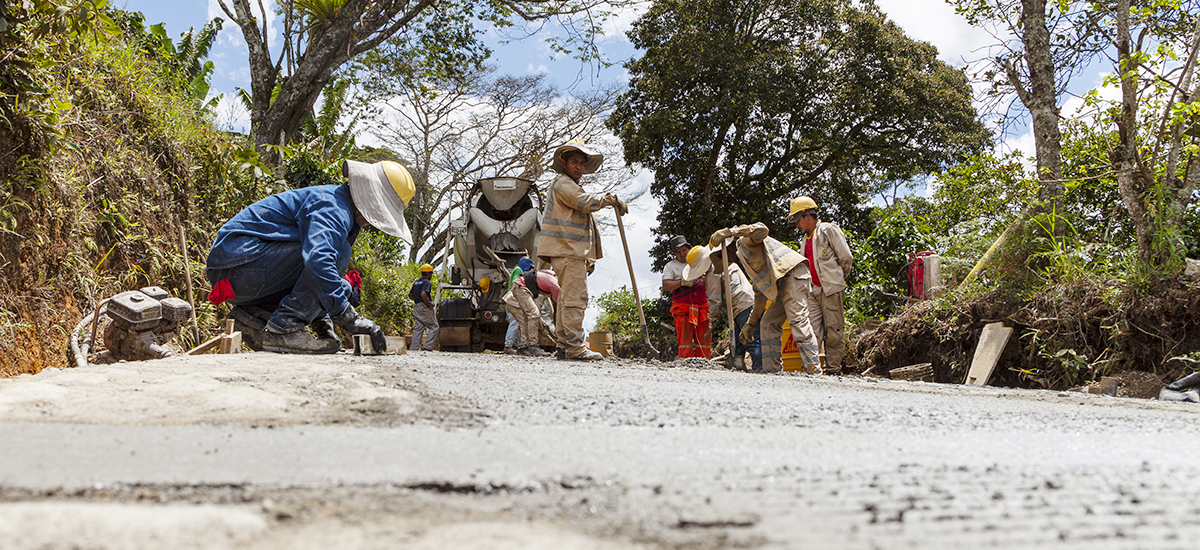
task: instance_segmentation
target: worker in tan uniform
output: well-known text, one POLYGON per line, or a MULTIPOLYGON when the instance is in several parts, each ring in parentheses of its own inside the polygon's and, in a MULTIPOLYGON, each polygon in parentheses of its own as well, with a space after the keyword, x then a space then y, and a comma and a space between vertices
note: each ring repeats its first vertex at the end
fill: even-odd
POLYGON ((819 346, 811 328, 808 311, 808 295, 811 284, 811 273, 804 256, 769 236, 769 229, 762 222, 717 230, 710 238, 710 248, 718 247, 730 237, 737 237, 737 256, 754 290, 755 300, 749 319, 740 332, 739 337, 743 343, 752 342, 754 329, 761 322, 760 332, 763 372, 777 372, 782 370, 782 325, 786 318, 802 360, 804 374, 822 374, 818 356, 819 346))
POLYGON ((843 299, 846 279, 850 274, 854 259, 843 231, 836 224, 820 221, 818 217, 818 206, 812 198, 801 195, 790 202, 790 221, 805 234, 804 254, 809 264, 813 284, 808 299, 810 323, 818 342, 824 346, 825 360, 824 371, 829 374, 840 373, 845 352, 844 331, 845 320, 843 299))
POLYGON ((549 188, 542 218, 537 257, 550 263, 559 280, 560 290, 558 307, 556 311, 555 334, 559 358, 571 360, 599 360, 603 355, 586 348, 583 322, 588 300, 587 280, 588 264, 602 257, 599 235, 593 213, 603 207, 612 206, 624 214, 628 212, 627 203, 613 194, 589 194, 578 184, 582 175, 594 173, 604 160, 602 155, 580 140, 574 140, 556 148, 551 167, 558 174, 549 188))

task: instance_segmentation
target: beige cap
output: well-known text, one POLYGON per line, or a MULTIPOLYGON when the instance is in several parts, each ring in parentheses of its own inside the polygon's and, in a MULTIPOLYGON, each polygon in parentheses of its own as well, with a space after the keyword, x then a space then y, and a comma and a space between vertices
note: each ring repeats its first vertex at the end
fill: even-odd
POLYGON ((604 157, 602 153, 597 152, 590 146, 578 139, 574 139, 558 147, 555 152, 552 163, 552 169, 559 173, 565 173, 565 163, 563 158, 563 154, 571 151, 578 151, 588 156, 585 164, 584 173, 589 174, 593 173, 599 168, 603 161, 604 157))

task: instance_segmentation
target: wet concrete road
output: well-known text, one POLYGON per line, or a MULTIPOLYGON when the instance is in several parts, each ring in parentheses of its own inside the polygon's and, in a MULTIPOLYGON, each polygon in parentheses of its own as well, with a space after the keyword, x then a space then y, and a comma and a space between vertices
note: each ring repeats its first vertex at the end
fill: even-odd
MULTIPOLYGON (((376 532, 357 547, 408 547, 434 524, 465 530, 464 508, 496 525, 551 524, 583 539, 517 529, 514 547, 535 547, 534 540, 551 540, 547 547, 961 548, 965 547, 1192 548, 1200 534, 1200 407, 1087 395, 791 375, 757 375, 616 361, 582 364, 508 356, 431 354, 359 359, 430 402, 455 404, 444 416, 370 426, 263 424, 121 425, 0 420, 0 496, 10 504, 134 502, 139 491, 153 491, 157 504, 289 502, 296 511, 281 519, 262 506, 269 522, 249 535, 206 547, 267 548, 316 523, 312 497, 321 497, 320 510, 367 516, 380 525, 415 503, 434 503, 439 509, 403 541, 376 532)), ((487 547, 496 541, 483 537, 446 544, 459 547, 487 547)), ((5 509, 0 506, 0 542, 5 532, 5 509)))

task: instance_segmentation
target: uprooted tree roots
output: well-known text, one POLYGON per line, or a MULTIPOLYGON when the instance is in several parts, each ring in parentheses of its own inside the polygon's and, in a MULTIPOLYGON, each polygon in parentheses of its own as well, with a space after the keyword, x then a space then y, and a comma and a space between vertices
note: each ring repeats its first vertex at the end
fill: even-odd
MULTIPOLYGON (((917 303, 857 341, 858 373, 885 376, 893 369, 920 363, 932 363, 935 383, 963 383, 985 324, 1000 321, 1014 330, 990 378, 989 385, 995 386, 1062 390, 1090 383, 1104 376, 1121 376, 1154 387, 1158 381, 1170 381, 1194 370, 1200 355, 1200 288, 1183 280, 1171 280, 1149 290, 1137 291, 1093 282, 1049 287, 1026 301, 997 291, 965 299, 947 299, 917 303)), ((1147 397, 1158 392, 1156 387, 1126 394, 1147 397)))

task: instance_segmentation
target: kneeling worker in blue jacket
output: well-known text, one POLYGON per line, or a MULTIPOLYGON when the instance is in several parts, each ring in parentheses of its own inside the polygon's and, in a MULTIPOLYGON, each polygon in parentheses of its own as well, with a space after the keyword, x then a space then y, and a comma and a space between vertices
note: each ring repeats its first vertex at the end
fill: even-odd
POLYGON ((207 260, 207 277, 215 286, 209 299, 215 303, 230 302, 235 326, 252 349, 284 353, 335 353, 342 345, 333 329, 334 323, 350 334, 369 334, 375 351, 386 351, 386 338, 375 322, 359 315, 350 303, 352 288, 342 276, 350 265, 351 247, 362 228, 369 225, 411 243, 411 236, 404 218, 404 209, 415 193, 414 182, 404 167, 390 160, 372 164, 346 160, 341 171, 349 180, 347 184, 309 187, 287 191, 267 197, 243 209, 220 229, 207 260))

